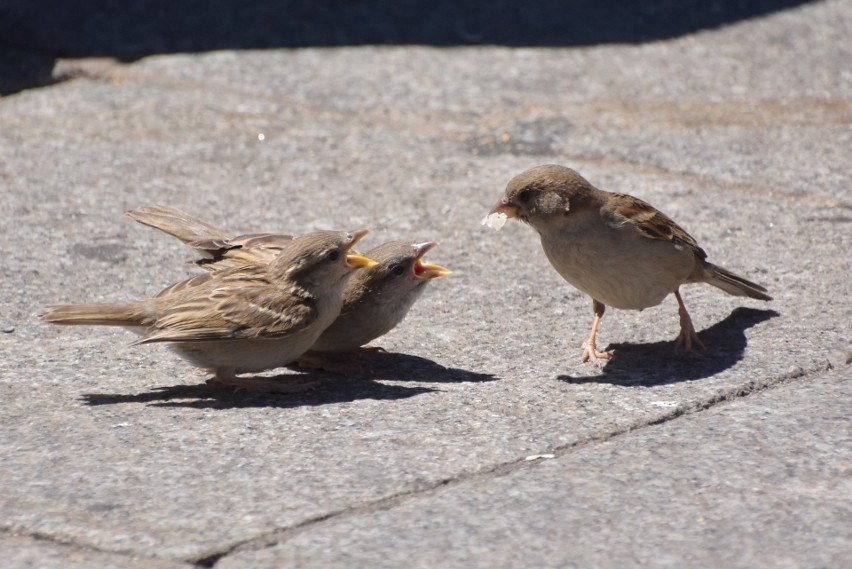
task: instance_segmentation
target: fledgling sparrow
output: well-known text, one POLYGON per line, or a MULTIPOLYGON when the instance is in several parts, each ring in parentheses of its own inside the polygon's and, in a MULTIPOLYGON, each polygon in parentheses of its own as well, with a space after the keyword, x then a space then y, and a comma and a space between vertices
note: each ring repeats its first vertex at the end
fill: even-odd
POLYGON ((400 241, 391 241, 369 250, 366 255, 376 261, 376 265, 359 272, 347 283, 343 295, 343 306, 337 319, 321 335, 311 348, 310 352, 339 352, 355 350, 390 331, 400 323, 431 280, 449 274, 449 270, 439 265, 423 262, 423 256, 437 244, 431 242, 412 244, 400 241))
POLYGON ((610 354, 597 351, 595 341, 598 328, 606 307, 640 310, 659 304, 668 294, 673 293, 678 303, 681 329, 675 348, 690 352, 694 344, 702 346, 679 292, 679 286, 688 283, 708 283, 730 294, 770 301, 765 288, 706 261, 706 254, 691 236, 668 217, 644 201, 628 195, 599 190, 572 169, 557 165, 542 165, 523 172, 509 182, 502 198, 490 211, 482 223, 499 229, 507 218, 516 218, 531 225, 539 234, 544 252, 556 271, 573 286, 592 297, 594 318, 590 336, 583 346, 582 361, 608 359, 610 354))
MULTIPOLYGON (((318 353, 341 352, 356 350, 390 331, 399 324, 432 279, 450 274, 449 270, 439 265, 424 262, 423 256, 437 244, 431 242, 412 244, 401 241, 393 241, 377 246, 364 254, 377 263, 358 272, 348 282, 343 293, 343 304, 340 315, 320 336, 309 351, 318 353)), ((183 211, 169 206, 154 205, 141 207, 126 214, 135 220, 176 237, 196 250, 203 257, 195 263, 211 272, 243 266, 264 265, 292 238, 287 235, 264 233, 228 237, 229 232, 198 219, 183 211)), ((306 365, 329 365, 316 358, 304 361, 306 365)))
POLYGON ((257 378, 239 378, 236 374, 256 372, 287 365, 308 350, 320 335, 338 316, 343 303, 342 293, 348 279, 357 269, 374 265, 372 259, 351 253, 351 248, 369 231, 360 230, 352 232, 319 231, 290 239, 270 262, 224 269, 199 275, 168 287, 152 298, 132 302, 50 306, 39 315, 44 321, 60 324, 116 325, 128 327, 143 335, 135 344, 168 342, 179 355, 200 367, 214 369, 216 381, 225 385, 265 391, 290 391, 283 383, 257 378))

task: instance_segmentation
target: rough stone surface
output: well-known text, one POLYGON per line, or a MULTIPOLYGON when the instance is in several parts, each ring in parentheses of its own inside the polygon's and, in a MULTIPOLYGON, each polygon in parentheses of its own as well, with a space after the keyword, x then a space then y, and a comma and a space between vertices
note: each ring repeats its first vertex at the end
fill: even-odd
POLYGON ((5 533, 0 536, 0 550, 3 556, 3 566, 10 568, 69 569, 90 569, 95 567, 99 569, 190 569, 195 565, 162 559, 91 551, 74 546, 54 542, 49 538, 41 539, 5 533))
MULTIPOLYGON (((0 66, 0 547, 23 552, 12 567, 29 565, 57 545, 106 567, 116 559, 231 565, 284 562, 324 544, 328 565, 373 564, 364 554, 378 534, 346 529, 350 523, 399 525, 399 559, 445 553, 446 535, 472 547, 454 559, 473 563, 498 535, 501 549, 553 536, 533 522, 553 499, 570 504, 572 486, 561 484, 569 474, 601 516, 577 509, 552 531, 583 530, 540 549, 552 559, 626 559, 644 527, 655 540, 644 544, 641 561, 711 566, 753 546, 743 559, 755 566, 785 566, 761 554, 782 540, 787 523, 811 521, 802 555, 816 565, 849 553, 849 536, 825 525, 845 514, 827 503, 844 493, 849 504, 848 459, 809 445, 796 413, 814 413, 814 442, 834 441, 848 458, 848 362, 852 347, 852 16, 845 2, 753 2, 767 8, 717 21, 696 12, 697 26, 654 30, 643 36, 547 41, 400 41, 376 46, 371 39, 265 44, 247 31, 242 44, 180 44, 156 10, 152 33, 116 34, 112 51, 56 33, 64 11, 42 11, 42 35, 12 33, 4 14, 29 15, 30 3, 0 2, 0 40, 28 57, 0 66), (40 323, 38 308, 60 302, 127 300, 153 294, 191 272, 181 245, 121 214, 144 203, 170 203, 238 231, 306 232, 316 228, 371 228, 366 247, 388 239, 438 240, 429 257, 455 271, 429 287, 406 321, 380 341, 370 372, 325 378, 315 392, 286 397, 210 390, 203 375, 162 347, 127 347, 133 336, 121 329, 61 328, 40 323), (548 162, 572 165, 600 188, 639 195, 680 222, 708 252, 710 260, 769 287, 771 304, 734 298, 704 285, 684 289, 684 297, 707 349, 702 358, 673 356, 679 318, 673 298, 642 312, 607 311, 600 338, 617 357, 600 372, 578 361, 591 321, 590 301, 559 278, 547 264, 533 231, 514 222, 495 233, 478 223, 508 182, 521 169, 548 162), (777 400, 777 421, 750 458, 768 496, 754 507, 737 445, 713 440, 711 428, 724 430, 732 442, 753 431, 760 411, 777 400), (718 464, 740 472, 731 493, 666 496, 667 487, 688 493, 689 480, 721 485, 718 464), (617 479, 605 477, 614 465, 632 490, 626 519, 598 491, 617 479), (514 531, 484 532, 492 504, 518 509, 514 531), (664 473, 654 451, 671 431, 675 456, 664 473), (805 492, 810 460, 825 460, 837 477, 825 473, 805 492), (347 530, 362 553, 326 541, 347 530), (687 547, 711 528, 716 550, 687 547), (420 527, 434 510, 456 524, 420 527), (528 468, 516 466, 528 455, 556 454, 528 468), (506 479, 534 474, 530 482, 507 490, 506 479), (819 506, 816 514, 792 509, 793 500, 819 506), (120 37, 150 37, 152 44, 120 44, 120 37), (757 547, 754 537, 764 530, 778 539, 757 547)), ((68 30, 96 30, 110 17, 92 12, 68 30)), ((115 16, 115 30, 139 19, 115 16)))
POLYGON ((493 476, 479 476, 381 508, 355 512, 283 534, 275 547, 233 554, 216 567, 415 567, 614 567, 637 566, 672 567, 695 566, 730 567, 841 567, 846 563, 852 538, 852 481, 849 458, 852 444, 848 421, 852 407, 852 372, 846 371, 796 382, 598 444, 573 448, 553 458, 519 463, 493 476))

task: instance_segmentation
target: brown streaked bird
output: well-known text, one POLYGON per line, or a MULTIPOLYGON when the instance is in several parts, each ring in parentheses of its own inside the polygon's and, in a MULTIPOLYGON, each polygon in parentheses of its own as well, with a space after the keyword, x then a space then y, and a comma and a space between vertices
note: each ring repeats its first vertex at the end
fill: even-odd
MULTIPOLYGON (((432 279, 451 274, 448 269, 439 265, 425 262, 423 256, 437 244, 431 242, 412 244, 401 241, 391 241, 378 246, 364 253, 377 264, 357 272, 347 284, 343 293, 343 306, 339 317, 320 336, 311 349, 311 353, 343 352, 356 350, 390 331, 401 322, 432 279)), ((176 208, 160 205, 142 206, 126 214, 135 220, 176 237, 197 251, 203 257, 195 263, 210 272, 242 266, 265 265, 292 238, 288 235, 265 233, 239 235, 231 238, 228 231, 212 225, 176 208)), ((304 358, 303 365, 331 368, 332 362, 321 358, 304 358)))
POLYGON ((216 381, 224 385, 264 391, 292 391, 286 384, 261 378, 239 378, 236 374, 258 372, 289 364, 310 348, 319 336, 339 316, 345 284, 355 270, 376 264, 368 258, 351 253, 351 249, 369 231, 361 230, 352 232, 318 231, 288 240, 270 262, 224 269, 199 275, 170 286, 151 299, 121 303, 48 306, 39 316, 45 321, 58 324, 116 325, 128 327, 143 335, 137 344, 168 342, 179 355, 200 367, 214 369, 216 381))
POLYGON ((311 348, 311 352, 339 352, 356 350, 390 331, 402 321, 415 301, 421 296, 427 284, 433 279, 450 274, 450 270, 439 265, 423 262, 423 256, 437 244, 431 242, 412 244, 401 241, 391 241, 369 250, 366 255, 376 261, 376 265, 361 271, 348 282, 343 294, 343 307, 339 316, 332 325, 327 328, 311 348))
POLYGON ((572 169, 557 165, 542 165, 523 172, 509 182, 503 196, 484 219, 483 224, 499 229, 508 218, 516 218, 532 226, 539 234, 544 252, 552 265, 565 280, 593 299, 594 320, 589 338, 583 345, 582 361, 608 359, 610 354, 596 351, 596 334, 606 307, 640 310, 657 305, 669 294, 674 294, 678 303, 681 329, 676 341, 676 349, 689 352, 695 344, 703 347, 679 292, 679 286, 689 283, 708 283, 730 294, 762 300, 772 300, 765 288, 706 260, 707 256, 692 237, 672 220, 649 204, 632 196, 599 190, 572 169))

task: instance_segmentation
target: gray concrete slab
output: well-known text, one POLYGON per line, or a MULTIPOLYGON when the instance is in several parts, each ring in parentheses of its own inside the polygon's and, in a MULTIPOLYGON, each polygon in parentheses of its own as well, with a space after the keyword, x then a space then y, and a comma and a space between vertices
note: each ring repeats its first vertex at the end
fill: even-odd
POLYGON ((433 490, 451 481, 498 471, 526 457, 589 445, 740 396, 846 365, 850 351, 850 167, 848 152, 852 116, 849 33, 852 17, 843 1, 826 1, 668 40, 631 45, 544 48, 388 46, 248 50, 156 55, 126 65, 107 59, 60 60, 54 72, 75 79, 0 99, 1 258, 0 369, 0 529, 104 553, 170 560, 215 560, 238 547, 276 542, 279 533, 348 511, 433 490), (328 379, 313 393, 291 397, 210 391, 204 377, 161 347, 131 348, 125 331, 50 328, 34 319, 38 308, 55 302, 129 299, 151 294, 189 273, 181 246, 121 216, 124 210, 146 203, 171 203, 239 231, 371 227, 370 245, 392 237, 441 242, 430 257, 456 271, 435 284, 400 327, 378 343, 386 348, 365 375, 328 379), (579 362, 579 346, 591 323, 589 302, 552 272, 529 228, 511 224, 496 234, 478 223, 513 174, 544 161, 571 165, 601 187, 641 196, 670 214, 698 239, 714 261, 768 286, 776 301, 760 304, 725 296, 707 287, 688 287, 684 297, 708 349, 704 358, 680 359, 671 354, 678 323, 673 299, 641 313, 608 311, 600 336, 618 355, 601 373, 579 362))
POLYGON ((102 569, 190 569, 193 565, 175 561, 153 558, 145 558, 86 550, 74 545, 59 544, 50 540, 3 533, 0 537, 0 551, 3 555, 3 566, 8 569, 89 569, 95 567, 102 569))
POLYGON ((282 533, 276 546, 233 553, 216 566, 225 569, 241 567, 593 567, 844 567, 852 550, 852 478, 850 472, 852 434, 847 426, 852 408, 852 374, 849 369, 789 384, 600 443, 569 449, 553 457, 518 463, 489 477, 474 476, 439 489, 374 508, 353 512, 282 533))

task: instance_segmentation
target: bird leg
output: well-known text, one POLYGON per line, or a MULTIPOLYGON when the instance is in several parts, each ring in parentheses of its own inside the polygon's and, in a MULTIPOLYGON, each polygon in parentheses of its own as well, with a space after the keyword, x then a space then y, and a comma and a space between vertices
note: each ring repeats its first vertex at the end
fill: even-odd
POLYGON ((687 311, 678 289, 676 289, 674 294, 678 303, 678 308, 681 330, 675 344, 675 351, 679 351, 682 349, 684 353, 692 352, 693 342, 704 349, 704 344, 697 335, 691 319, 687 311))
POLYGON ((379 353, 385 353, 388 351, 383 348, 379 346, 362 346, 355 349, 354 352, 360 354, 367 355, 371 355, 379 353))
POLYGON ((582 344, 583 349, 582 362, 591 361, 596 367, 600 367, 599 359, 610 359, 610 354, 606 352, 598 352, 596 348, 596 336, 598 328, 605 311, 606 306, 593 298, 592 308, 595 314, 591 332, 587 341, 582 344))
POLYGON ((303 392, 312 389, 320 381, 316 379, 305 380, 294 378, 294 381, 282 381, 271 378, 255 377, 237 377, 234 368, 224 367, 215 369, 215 377, 207 382, 221 386, 234 388, 236 392, 240 390, 269 393, 294 393, 303 392))

